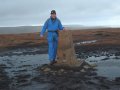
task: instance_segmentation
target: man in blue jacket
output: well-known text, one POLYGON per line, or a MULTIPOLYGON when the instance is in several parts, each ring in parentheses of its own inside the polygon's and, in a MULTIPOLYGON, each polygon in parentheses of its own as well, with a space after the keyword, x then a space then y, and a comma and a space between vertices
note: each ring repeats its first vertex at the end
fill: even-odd
POLYGON ((47 29, 48 33, 47 40, 48 40, 49 50, 48 49, 50 64, 52 65, 57 62, 55 61, 57 53, 58 41, 58 30, 64 30, 64 28, 61 23, 61 21, 57 18, 56 13, 56 11, 54 10, 52 10, 51 13, 50 19, 49 17, 44 24, 44 25, 40 34, 40 37, 43 38, 43 36, 47 29))

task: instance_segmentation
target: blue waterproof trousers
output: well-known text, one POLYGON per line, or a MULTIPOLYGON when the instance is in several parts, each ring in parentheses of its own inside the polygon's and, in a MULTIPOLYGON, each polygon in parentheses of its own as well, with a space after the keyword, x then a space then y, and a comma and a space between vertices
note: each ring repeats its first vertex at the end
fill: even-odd
POLYGON ((48 34, 47 38, 49 47, 48 51, 49 55, 49 59, 51 62, 56 59, 57 52, 58 44, 58 33, 56 32, 48 32, 48 34))

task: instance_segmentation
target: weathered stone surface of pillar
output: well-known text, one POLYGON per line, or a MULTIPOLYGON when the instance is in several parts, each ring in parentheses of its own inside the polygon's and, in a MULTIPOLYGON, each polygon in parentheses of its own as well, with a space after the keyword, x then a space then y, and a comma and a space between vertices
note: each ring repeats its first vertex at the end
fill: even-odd
POLYGON ((76 56, 75 55, 75 51, 73 41, 72 35, 72 31, 68 30, 64 31, 60 31, 59 34, 59 42, 57 54, 57 62, 58 60, 57 64, 60 65, 76 66, 80 66, 83 62, 83 60, 77 60, 76 56))

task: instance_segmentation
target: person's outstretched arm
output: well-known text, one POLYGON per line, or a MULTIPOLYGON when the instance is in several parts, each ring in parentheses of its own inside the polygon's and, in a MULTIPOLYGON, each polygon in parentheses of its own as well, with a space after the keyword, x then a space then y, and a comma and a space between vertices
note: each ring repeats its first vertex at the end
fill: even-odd
POLYGON ((46 30, 48 26, 48 20, 44 23, 44 27, 43 25, 42 29, 40 33, 40 36, 43 37, 45 32, 46 32, 46 30))
POLYGON ((60 20, 58 20, 59 22, 59 30, 64 30, 64 28, 60 20))

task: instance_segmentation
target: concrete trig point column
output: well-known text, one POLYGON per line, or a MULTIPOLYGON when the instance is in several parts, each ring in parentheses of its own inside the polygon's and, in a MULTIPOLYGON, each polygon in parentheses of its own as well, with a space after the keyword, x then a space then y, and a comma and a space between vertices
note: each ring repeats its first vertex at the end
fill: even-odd
POLYGON ((60 31, 59 34, 59 42, 57 55, 57 59, 58 63, 56 64, 61 65, 76 66, 80 66, 83 62, 83 60, 77 60, 76 56, 75 55, 75 51, 73 41, 72 34, 73 33, 69 30, 65 31, 60 31))

